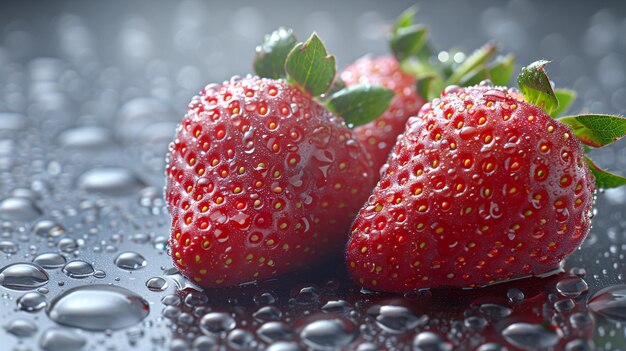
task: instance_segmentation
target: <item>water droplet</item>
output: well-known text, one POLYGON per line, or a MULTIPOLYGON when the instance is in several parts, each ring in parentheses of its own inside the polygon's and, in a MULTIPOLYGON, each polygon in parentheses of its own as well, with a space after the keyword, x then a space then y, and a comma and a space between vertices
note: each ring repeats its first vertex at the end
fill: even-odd
POLYGON ((161 300, 162 303, 167 306, 179 306, 181 303, 181 298, 176 295, 171 294, 163 297, 161 300))
POLYGON ((575 267, 574 267, 570 269, 569 273, 575 275, 582 277, 586 276, 587 273, 585 268, 575 267))
POLYGON ((230 332, 227 337, 227 345, 236 350, 248 350, 253 349, 256 344, 254 336, 251 332, 243 329, 235 329, 230 332))
POLYGON ((47 300, 45 296, 38 292, 29 292, 18 298, 17 303, 18 309, 28 312, 36 312, 46 307, 47 305, 47 300))
POLYGON ((565 347, 565 351, 590 351, 595 350, 595 348, 592 343, 592 341, 589 341, 581 339, 577 339, 571 341, 567 343, 565 347))
POLYGON ((507 351, 509 350, 505 347, 499 344, 495 343, 486 343, 482 345, 475 351, 507 351))
POLYGON ((413 340, 413 351, 448 351, 452 350, 452 345, 444 340, 438 335, 434 333, 430 332, 421 332, 417 334, 413 340))
POLYGON ((40 266, 29 263, 15 263, 4 267, 0 271, 0 285, 6 288, 16 290, 32 290, 47 284, 49 280, 49 276, 40 266))
POLYGON ((79 246, 76 240, 75 240, 71 238, 63 238, 58 242, 57 247, 61 252, 66 253, 71 253, 77 250, 79 246))
POLYGON ((508 326, 502 333, 503 337, 511 344, 524 350, 530 350, 545 349, 553 347, 558 344, 561 337, 560 330, 551 328, 544 325, 524 323, 515 323, 508 326))
POLYGON ((260 306, 263 305, 267 305, 274 304, 276 301, 276 297, 272 291, 260 291, 253 296, 253 300, 256 304, 260 306))
POLYGON ((66 259, 64 256, 57 253, 43 253, 33 258, 33 263, 34 263, 44 268, 48 269, 52 269, 61 267, 66 264, 66 259))
POLYGON ((114 262, 116 266, 122 269, 131 271, 140 269, 146 266, 147 262, 145 258, 140 254, 135 252, 122 252, 115 258, 114 262))
POLYGON ((129 328, 126 332, 126 334, 129 344, 134 345, 136 345, 138 341, 142 339, 144 335, 144 330, 138 327, 131 327, 133 328, 129 328))
POLYGON ((167 282, 164 278, 158 277, 152 277, 146 281, 146 286, 150 291, 154 291, 157 292, 166 290, 168 286, 167 282))
POLYGON ((266 348, 266 351, 301 351, 303 350, 297 343, 293 342, 279 341, 281 342, 277 342, 273 343, 266 348))
POLYGON ((36 324, 32 320, 24 319, 15 319, 10 322, 5 326, 5 330, 9 333, 19 338, 24 337, 29 337, 35 334, 38 329, 36 324))
POLYGON ((186 305, 190 307, 195 307, 202 306, 208 303, 209 299, 207 295, 201 292, 193 291, 189 291, 191 292, 188 292, 184 299, 185 306, 186 305))
POLYGON ((504 318, 511 315, 512 311, 510 308, 496 304, 480 304, 479 309, 480 313, 484 316, 490 319, 497 320, 504 318))
POLYGON ((57 237, 65 233, 65 229, 60 225, 50 220, 40 220, 35 223, 33 227, 33 232, 37 235, 43 237, 50 237, 52 238, 57 237))
POLYGON ((138 323, 149 314, 149 304, 140 296, 124 288, 116 286, 96 284, 76 287, 68 290, 53 299, 47 312, 50 318, 59 324, 88 330, 101 331, 111 329, 115 330, 129 327, 138 323))
POLYGON ((202 317, 200 321, 200 328, 202 332, 208 335, 213 334, 218 334, 222 332, 227 331, 234 329, 236 325, 236 321, 229 315, 225 313, 219 312, 211 312, 202 317))
POLYGON ((6 254, 13 254, 17 253, 19 248, 18 244, 15 243, 11 241, 0 241, 0 252, 2 252, 6 254))
POLYGON ((39 344, 42 349, 46 351, 79 351, 86 345, 87 341, 83 336, 71 330, 56 328, 52 328, 45 331, 42 335, 39 341, 39 344))
POLYGON ((329 301, 323 306, 322 306, 321 310, 327 313, 346 313, 353 310, 352 306, 350 304, 343 300, 335 300, 333 301, 329 301))
POLYGON ((353 323, 348 320, 336 318, 337 319, 320 320, 314 321, 306 325, 300 332, 300 337, 305 344, 313 348, 320 348, 324 349, 329 348, 340 348, 349 344, 356 338, 357 333, 357 329, 353 323))
POLYGON ((387 332, 396 333, 404 333, 419 326, 423 326, 428 320, 428 316, 424 315, 419 316, 415 315, 412 311, 402 306, 385 305, 383 306, 373 306, 368 309, 367 313, 375 318, 377 325, 387 332))
POLYGON ((588 286, 586 282, 582 278, 577 276, 571 277, 566 277, 560 280, 556 285, 556 289, 562 296, 569 297, 576 297, 587 291, 588 291, 588 286))
POLYGON ((200 351, 210 351, 215 350, 216 347, 219 341, 218 340, 215 336, 203 335, 202 335, 194 339, 193 345, 194 349, 200 351))
POLYGON ((182 312, 180 308, 176 306, 167 306, 162 310, 162 314, 165 318, 173 320, 177 319, 181 314, 181 312, 182 312))
POLYGON ((597 292, 591 297, 587 305, 590 310, 611 320, 626 322, 626 285, 616 285, 614 286, 608 287, 597 292))
POLYGON ((61 146, 80 148, 82 150, 100 148, 113 145, 110 131, 106 128, 95 126, 82 126, 66 130, 59 135, 58 141, 61 146))
POLYGON ((106 272, 105 272, 101 270, 95 270, 93 274, 94 277, 98 279, 102 279, 106 277, 106 272))
POLYGON ((256 320, 261 321, 277 320, 281 318, 282 316, 282 312, 277 307, 273 306, 267 306, 259 308, 255 313, 254 311, 253 316, 256 320))
POLYGON ((591 315, 585 312, 576 312, 571 315, 569 320, 572 326, 573 327, 579 329, 585 329, 590 327, 593 326, 593 320, 591 317, 591 315))
POLYGON ((80 260, 75 260, 69 262, 63 266, 62 271, 68 276, 72 278, 79 279, 85 278, 91 276, 94 272, 94 268, 90 263, 80 260))
POLYGON ((145 182, 136 174, 130 170, 125 168, 119 168, 111 167, 109 168, 99 168, 90 170, 82 174, 77 181, 78 187, 87 191, 92 192, 101 193, 114 196, 122 196, 132 194, 138 191, 146 186, 145 182))
POLYGON ((36 205, 32 199, 21 197, 11 197, 5 199, 0 202, 0 218, 10 220, 27 221, 32 220, 42 215, 42 210, 36 205))
POLYGON ((319 303, 319 294, 316 288, 314 287, 303 287, 298 293, 296 299, 299 304, 306 305, 315 304, 319 303))
POLYGON ((519 302, 523 301, 525 298, 525 294, 520 290, 516 288, 512 288, 507 291, 507 296, 510 302, 516 303, 519 302))
POLYGON ((259 327, 257 331, 257 335, 265 342, 270 343, 280 340, 285 340, 292 339, 294 335, 294 331, 286 324, 282 322, 271 321, 263 324, 259 327))
POLYGON ((488 325, 488 321, 484 318, 480 316, 469 316, 471 317, 467 317, 464 321, 464 325, 468 328, 479 330, 483 329, 484 328, 488 325))

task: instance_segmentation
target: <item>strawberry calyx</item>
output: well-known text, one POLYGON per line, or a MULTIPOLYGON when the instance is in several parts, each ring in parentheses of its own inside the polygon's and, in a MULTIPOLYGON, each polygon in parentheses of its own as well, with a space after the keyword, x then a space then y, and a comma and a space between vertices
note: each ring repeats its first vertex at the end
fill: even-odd
POLYGON ((439 96, 446 86, 457 85, 465 87, 475 85, 485 80, 489 80, 496 85, 506 85, 513 75, 515 59, 512 54, 496 57, 497 49, 494 43, 489 42, 469 55, 454 50, 441 52, 437 55, 427 39, 428 30, 425 26, 415 23, 414 18, 417 13, 416 7, 410 7, 401 14, 393 27, 389 40, 390 49, 399 62, 402 70, 414 76, 417 81, 417 91, 422 98, 429 101, 439 96))
MULTIPOLYGON (((539 60, 523 68, 517 79, 519 88, 526 102, 540 107, 553 118, 569 126, 578 140, 586 146, 586 151, 611 144, 626 136, 626 119, 622 116, 603 114, 588 114, 565 116, 560 116, 572 103, 576 96, 574 92, 566 89, 554 89, 545 70, 545 65, 550 61, 539 60)), ((589 157, 585 156, 585 160, 596 181, 596 185, 600 188, 612 188, 626 185, 626 178, 604 170, 597 166, 589 157)))
POLYGON ((299 42, 291 29, 279 28, 271 34, 266 36, 263 44, 257 47, 253 65, 256 73, 261 77, 276 79, 283 78, 290 84, 313 97, 317 102, 344 119, 348 126, 353 127, 367 123, 379 117, 388 107, 394 95, 393 91, 382 87, 369 85, 359 85, 348 87, 337 77, 335 56, 328 54, 323 42, 316 33, 312 34, 306 42, 299 42))

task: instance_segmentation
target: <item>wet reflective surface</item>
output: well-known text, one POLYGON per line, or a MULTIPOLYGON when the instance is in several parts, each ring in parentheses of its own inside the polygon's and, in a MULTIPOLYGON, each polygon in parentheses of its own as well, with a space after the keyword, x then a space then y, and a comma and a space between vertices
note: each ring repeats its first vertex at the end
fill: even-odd
MULTIPOLYGON (((626 350, 626 188, 599 193, 593 229, 581 248, 566 261, 562 273, 544 278, 526 279, 472 291, 420 291, 401 296, 375 293, 358 287, 348 279, 341 260, 259 284, 202 292, 174 270, 166 251, 170 220, 162 198, 164 154, 191 96, 209 82, 219 82, 235 74, 248 74, 253 51, 263 35, 281 24, 292 26, 302 39, 315 28, 343 67, 366 52, 385 53, 384 26, 411 3, 400 1, 382 5, 373 1, 339 4, 330 1, 274 4, 270 10, 253 2, 237 5, 187 0, 108 5, 58 1, 33 11, 26 3, 0 5, 0 303, 1 350, 268 350, 487 350, 626 350)), ((571 111, 626 113, 626 6, 619 2, 572 2, 565 17, 561 4, 518 1, 432 2, 421 4, 418 19, 429 25, 437 47, 475 48, 488 39, 498 40, 503 51, 515 50, 520 65, 541 57, 553 60, 547 71, 560 86, 576 88, 580 98, 571 111)), ((602 167, 626 175, 626 142, 621 141, 592 156, 602 167)), ((440 59, 454 60, 455 55, 439 55, 440 59)))

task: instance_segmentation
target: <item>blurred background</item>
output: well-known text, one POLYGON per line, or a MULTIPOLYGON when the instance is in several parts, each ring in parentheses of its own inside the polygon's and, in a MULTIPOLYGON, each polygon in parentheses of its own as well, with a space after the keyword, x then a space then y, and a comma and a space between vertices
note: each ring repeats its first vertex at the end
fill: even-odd
MULTIPOLYGON (((92 349, 188 350, 264 348, 276 340, 297 340, 292 348, 373 350, 393 347, 420 349, 419 335, 441 349, 477 349, 493 338, 500 344, 486 350, 550 349, 585 350, 625 350, 626 312, 624 279, 626 243, 626 191, 622 188, 601 193, 593 229, 582 249, 566 262, 566 276, 532 283, 526 298, 537 312, 531 320, 524 314, 528 306, 514 305, 520 296, 510 285, 479 293, 494 299, 477 303, 473 294, 436 299, 430 294, 417 303, 416 296, 389 298, 353 287, 339 266, 327 270, 332 277, 308 275, 294 278, 294 287, 264 286, 250 290, 220 292, 207 295, 186 292, 187 283, 174 272, 165 245, 169 232, 169 218, 162 199, 164 157, 169 143, 191 97, 210 82, 220 82, 232 76, 251 73, 251 58, 265 35, 280 26, 292 27, 300 40, 317 31, 342 68, 364 54, 387 54, 386 31, 404 9, 417 4, 417 21, 430 27, 430 39, 437 50, 458 49, 468 52, 493 39, 502 53, 514 52, 518 68, 540 58, 553 61, 546 69, 557 86, 576 89, 580 97, 571 110, 624 115, 626 108, 626 1, 609 1, 447 0, 435 1, 235 1, 160 1, 1 1, 0 6, 0 221, 0 333, 1 349, 20 351, 43 349, 49 351, 92 349), (96 325, 93 333, 74 325, 64 329, 46 317, 53 300, 66 289, 98 283, 120 285, 139 295, 151 307, 147 317, 126 316, 134 327, 115 330, 96 325), (7 265, 34 260, 47 267, 48 281, 34 273, 42 287, 28 293, 7 287, 7 265), (586 303, 591 295, 606 287, 616 287, 613 299, 623 300, 607 312, 611 320, 589 314, 586 303), (565 327, 564 332, 519 329, 504 337, 502 320, 537 323, 536 315, 565 327), (338 323, 316 325, 320 313, 338 323), (212 311, 213 324, 204 325, 201 318, 212 311), (388 305, 406 305, 406 310, 381 308, 388 305), (423 335, 421 329, 431 330, 440 336, 423 335), (267 321, 276 319, 284 324, 267 326, 267 321), (554 287, 561 278, 565 281, 558 292, 554 287), (433 322, 423 326, 424 315, 433 322), (451 311, 450 301, 459 301, 451 311)), ((626 141, 621 141, 592 156, 599 165, 626 176, 626 141)))

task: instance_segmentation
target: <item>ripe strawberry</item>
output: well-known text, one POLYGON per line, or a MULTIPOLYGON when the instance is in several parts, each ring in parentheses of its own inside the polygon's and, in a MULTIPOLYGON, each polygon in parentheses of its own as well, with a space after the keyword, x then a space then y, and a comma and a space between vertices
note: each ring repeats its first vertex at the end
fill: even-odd
POLYGON ((354 131, 358 140, 362 142, 372 158, 374 170, 378 170, 387 160, 390 151, 395 143, 397 136, 403 132, 408 118, 417 114, 424 101, 416 92, 416 78, 400 70, 398 61, 392 56, 386 56, 374 58, 366 55, 350 65, 340 74, 347 87, 359 84, 371 84, 385 87, 395 92, 395 96, 392 100, 389 107, 382 115, 372 122, 356 127, 354 131))
POLYGON ((418 116, 409 119, 406 130, 395 145, 384 174, 354 223, 347 250, 349 271, 357 281, 368 288, 393 292, 403 292, 421 288, 444 287, 474 287, 548 272, 557 268, 563 259, 578 247, 589 231, 595 189, 594 176, 602 187, 624 184, 624 179, 589 166, 577 137, 591 146, 602 146, 626 134, 626 119, 614 116, 596 115, 552 119, 548 113, 557 110, 558 101, 543 70, 544 62, 538 62, 525 69, 519 80, 523 95, 511 89, 488 86, 477 86, 468 88, 450 87, 438 98, 423 107, 418 116), (598 131, 607 131, 608 137, 598 131))
MULTIPOLYGON (((367 197, 374 182, 368 155, 342 120, 311 97, 329 89, 334 75, 334 58, 327 58, 320 40, 314 35, 307 43, 296 46, 288 57, 282 57, 292 81, 303 89, 299 89, 284 80, 254 77, 234 78, 220 85, 209 85, 189 103, 187 114, 179 126, 168 157, 166 198, 172 217, 170 248, 176 267, 187 277, 204 287, 226 286, 275 276, 322 260, 328 256, 340 252, 347 239, 347 230, 359 207, 367 197), (318 77, 327 83, 311 82, 301 78, 301 74, 322 70, 318 77), (322 63, 310 64, 301 60, 309 55, 321 55, 322 63)), ((331 98, 330 107, 341 110, 341 105, 331 98)))
POLYGON ((347 87, 359 84, 369 84, 384 87, 394 91, 395 95, 388 109, 375 120, 354 129, 357 139, 363 143, 372 157, 374 171, 378 171, 386 161, 398 135, 404 131, 407 120, 418 113, 424 103, 440 93, 446 85, 455 85, 468 86, 488 78, 497 84, 506 84, 512 75, 514 61, 512 56, 499 59, 488 66, 490 60, 495 53, 495 46, 491 44, 486 45, 461 62, 448 62, 437 58, 426 41, 427 31, 424 26, 414 23, 415 8, 409 8, 399 18, 389 38, 390 49, 394 54, 380 57, 364 56, 345 68, 340 76, 347 87), (434 61, 439 63, 433 66, 434 61))

